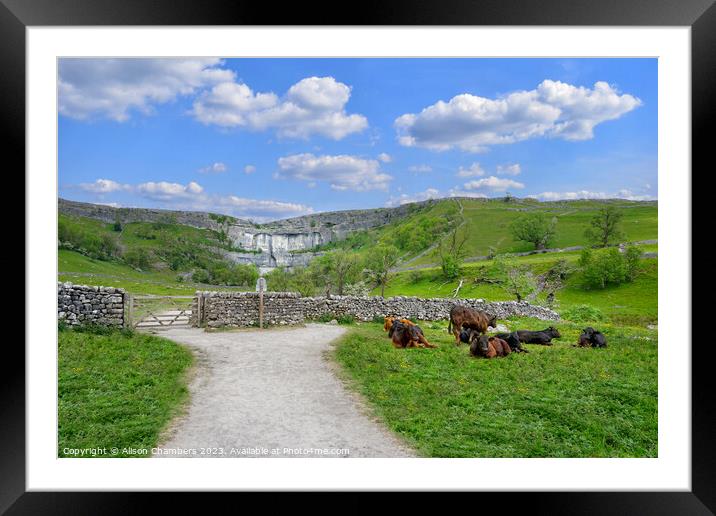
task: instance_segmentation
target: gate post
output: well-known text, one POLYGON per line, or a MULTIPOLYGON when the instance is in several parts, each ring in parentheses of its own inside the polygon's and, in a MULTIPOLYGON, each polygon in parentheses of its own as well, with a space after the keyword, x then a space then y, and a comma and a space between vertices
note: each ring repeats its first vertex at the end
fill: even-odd
POLYGON ((126 293, 126 298, 125 300, 127 304, 127 327, 132 330, 133 326, 133 295, 130 293, 126 293))
POLYGON ((259 328, 263 330, 263 319, 264 305, 264 301, 263 290, 259 290, 259 328))

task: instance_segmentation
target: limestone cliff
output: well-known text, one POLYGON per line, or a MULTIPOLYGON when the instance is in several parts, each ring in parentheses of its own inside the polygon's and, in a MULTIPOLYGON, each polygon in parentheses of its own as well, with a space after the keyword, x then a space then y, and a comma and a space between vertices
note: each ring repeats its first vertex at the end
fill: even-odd
POLYGON ((169 221, 198 228, 226 231, 235 246, 247 252, 226 252, 227 257, 237 263, 254 263, 263 271, 280 266, 290 267, 306 265, 317 254, 308 251, 329 242, 345 238, 350 232, 385 225, 404 217, 416 209, 416 204, 423 205, 439 202, 434 200, 391 208, 384 208, 327 212, 257 224, 249 220, 230 217, 221 217, 205 212, 177 211, 141 208, 117 208, 109 206, 59 199, 58 206, 60 213, 91 218, 110 223, 118 220, 124 223, 169 221))

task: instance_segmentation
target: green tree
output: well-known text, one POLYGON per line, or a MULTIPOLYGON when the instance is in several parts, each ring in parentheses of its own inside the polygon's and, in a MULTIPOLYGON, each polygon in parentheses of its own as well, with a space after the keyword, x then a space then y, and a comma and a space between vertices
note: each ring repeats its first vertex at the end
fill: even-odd
POLYGON ((399 252, 396 246, 381 244, 371 250, 366 257, 363 273, 376 287, 380 286, 381 292, 381 296, 384 297, 385 288, 389 283, 393 276, 391 270, 397 263, 399 256, 399 252))
POLYGON ((531 213, 519 217, 512 222, 510 229, 514 239, 528 242, 534 245, 536 249, 544 249, 553 241, 556 231, 556 227, 557 221, 556 216, 550 219, 543 213, 531 213))
POLYGON ((493 259, 489 267, 491 276, 497 278, 503 289, 511 295, 515 296, 518 302, 531 295, 537 293, 538 289, 537 276, 525 265, 519 266, 508 261, 506 255, 496 255, 493 259))
POLYGON ((349 282, 355 279, 358 264, 355 255, 346 251, 341 249, 331 253, 334 266, 333 270, 333 274, 339 295, 343 295, 345 286, 349 282))
POLYGON ((437 248, 440 259, 442 272, 444 277, 449 280, 457 278, 460 273, 460 267, 465 255, 464 247, 469 238, 469 234, 467 230, 459 232, 459 226, 455 226, 450 232, 447 237, 442 240, 437 248))
POLYGON ((590 226, 585 231, 585 237, 591 242, 601 247, 606 247, 610 243, 622 239, 624 236, 620 228, 620 224, 623 217, 623 212, 612 206, 608 206, 598 210, 594 217, 590 221, 590 226))
POLYGON ((296 267, 290 274, 291 281, 290 282, 291 287, 305 297, 309 297, 315 295, 316 286, 310 271, 307 267, 296 267))
POLYGON ((623 253, 613 247, 604 250, 594 251, 587 249, 583 250, 579 261, 582 277, 582 284, 584 288, 598 288, 602 289, 610 285, 616 285, 626 282, 632 281, 638 272, 641 253, 636 247, 630 247, 623 253))

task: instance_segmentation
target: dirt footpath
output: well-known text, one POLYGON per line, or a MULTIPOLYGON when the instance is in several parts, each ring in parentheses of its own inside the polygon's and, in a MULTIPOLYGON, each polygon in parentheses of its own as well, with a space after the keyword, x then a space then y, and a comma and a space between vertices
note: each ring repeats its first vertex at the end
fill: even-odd
POLYGON ((346 331, 337 325, 310 324, 305 327, 268 330, 244 330, 210 333, 194 328, 173 328, 157 334, 192 347, 197 363, 190 385, 191 401, 186 415, 173 422, 167 438, 154 456, 181 457, 406 457, 415 455, 393 435, 370 417, 356 396, 347 390, 333 372, 334 366, 322 355, 331 348, 331 343, 346 331))

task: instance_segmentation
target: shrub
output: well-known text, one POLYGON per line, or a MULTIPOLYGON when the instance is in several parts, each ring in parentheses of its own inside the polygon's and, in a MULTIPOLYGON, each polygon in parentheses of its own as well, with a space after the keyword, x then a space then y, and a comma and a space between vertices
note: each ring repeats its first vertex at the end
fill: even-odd
POLYGON ((130 266, 144 270, 148 270, 152 268, 152 257, 149 251, 145 249, 141 248, 136 248, 138 249, 133 249, 124 254, 124 258, 125 262, 130 266))
POLYGON ((356 296, 363 296, 361 297, 369 296, 371 288, 363 281, 359 281, 354 283, 346 285, 343 292, 347 295, 356 296))
POLYGON ((627 280, 629 281, 633 281, 637 274, 639 269, 639 261, 642 253, 641 250, 634 246, 630 246, 625 250, 624 257, 627 280))
POLYGON ((197 283, 202 283, 206 284, 210 283, 210 276, 208 271, 204 269, 196 269, 192 274, 192 280, 197 283))
POLYGON ((450 255, 444 255, 441 260, 441 267, 444 278, 449 280, 458 278, 460 273, 460 268, 458 259, 454 256, 450 255))
POLYGON ((418 270, 412 270, 408 275, 408 279, 411 284, 415 284, 421 281, 422 277, 422 273, 418 270))
POLYGON ((354 316, 349 314, 343 314, 345 315, 338 316, 336 319, 339 324, 348 325, 355 324, 356 320, 354 316))
POLYGON ((594 252, 589 249, 584 249, 579 261, 582 274, 582 284, 584 288, 598 288, 602 289, 609 285, 617 285, 632 280, 638 271, 640 252, 631 250, 621 253, 616 247, 594 252))
POLYGON ((588 304, 579 304, 581 305, 576 305, 561 312, 561 315, 564 319, 578 323, 583 323, 595 321, 603 321, 605 317, 601 310, 588 304))

